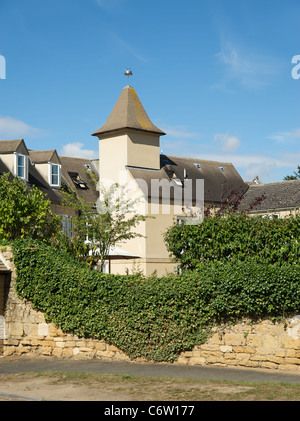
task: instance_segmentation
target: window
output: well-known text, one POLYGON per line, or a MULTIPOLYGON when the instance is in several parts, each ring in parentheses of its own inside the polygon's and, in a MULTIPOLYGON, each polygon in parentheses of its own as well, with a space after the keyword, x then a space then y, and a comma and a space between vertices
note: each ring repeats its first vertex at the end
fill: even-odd
POLYGON ((198 163, 194 163, 194 165, 196 168, 200 170, 201 169, 201 165, 198 163))
POLYGON ((51 165, 51 184, 54 185, 59 185, 59 166, 57 165, 51 165))
POLYGON ((219 166, 219 169, 223 172, 225 172, 225 168, 221 166, 219 166))
POLYGON ((17 158, 17 174, 19 177, 24 179, 25 177, 25 156, 23 155, 18 155, 17 158))
POLYGON ((15 154, 15 175, 24 180, 28 180, 28 156, 16 153, 15 154))
POLYGON ((52 186, 60 187, 61 185, 61 166, 57 164, 55 164, 49 163, 49 184, 52 186))
POLYGON ((61 220, 62 226, 62 230, 65 235, 71 238, 74 234, 74 228, 73 221, 72 217, 65 215, 61 215, 62 219, 61 220))
POLYGON ((83 181, 80 177, 78 173, 74 172, 68 172, 69 175, 73 182, 76 187, 76 188, 85 189, 85 190, 88 189, 87 183, 83 181))

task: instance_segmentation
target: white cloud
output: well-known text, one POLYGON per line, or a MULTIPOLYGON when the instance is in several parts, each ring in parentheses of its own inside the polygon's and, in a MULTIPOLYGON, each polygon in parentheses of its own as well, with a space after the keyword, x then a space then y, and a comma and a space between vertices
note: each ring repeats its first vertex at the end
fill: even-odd
POLYGON ((93 159, 98 158, 98 152, 94 150, 84 149, 83 148, 83 143, 79 142, 72 142, 74 143, 69 143, 63 146, 59 154, 62 156, 73 157, 89 159, 93 159))
POLYGON ((235 82, 247 88, 258 88, 264 86, 269 83, 271 78, 273 78, 281 67, 281 65, 276 57, 271 57, 264 54, 251 53, 248 48, 239 48, 231 42, 222 40, 220 52, 216 54, 216 56, 224 67, 225 73, 224 78, 212 87, 228 90, 228 85, 233 82, 235 82))
POLYGON ((41 136, 45 134, 45 131, 31 126, 22 121, 9 116, 0 116, 0 139, 5 140, 18 139, 20 138, 41 136))
POLYGON ((299 140, 300 138, 300 128, 294 130, 286 132, 279 132, 272 135, 267 138, 273 140, 274 140, 278 143, 283 143, 287 141, 299 140))
POLYGON ((237 137, 229 135, 230 134, 216 134, 214 137, 214 141, 220 143, 222 147, 222 151, 225 152, 233 152, 237 150, 238 149, 240 145, 240 141, 237 137))
POLYGON ((193 138, 201 135, 199 133, 191 132, 184 126, 170 126, 164 125, 162 128, 162 129, 167 135, 168 136, 174 138, 193 138))

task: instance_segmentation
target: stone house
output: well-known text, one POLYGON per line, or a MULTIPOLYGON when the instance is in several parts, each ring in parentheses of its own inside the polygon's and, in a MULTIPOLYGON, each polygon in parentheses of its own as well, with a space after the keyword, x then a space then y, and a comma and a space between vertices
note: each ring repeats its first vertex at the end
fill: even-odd
POLYGON ((177 266, 170 258, 163 239, 163 235, 167 228, 175 222, 181 222, 190 216, 201 219, 204 207, 210 204, 220 205, 228 196, 233 189, 239 196, 245 193, 248 187, 231 163, 207 161, 191 158, 185 158, 163 155, 160 151, 160 137, 166 134, 152 123, 134 89, 130 86, 126 86, 122 91, 115 105, 106 122, 92 134, 99 138, 99 169, 100 181, 106 186, 116 183, 128 186, 131 196, 140 198, 140 202, 137 211, 149 217, 137 227, 141 237, 129 241, 122 245, 122 251, 138 257, 134 259, 113 259, 111 267, 111 272, 123 274, 133 271, 136 264, 147 276, 155 271, 159 275, 175 271, 177 266))
POLYGON ((256 177, 256 182, 249 183, 249 187, 243 197, 240 208, 242 210, 246 210, 251 215, 274 218, 282 218, 291 215, 295 215, 300 208, 300 180, 291 180, 262 184, 256 177), (256 201, 257 198, 263 198, 263 200, 256 201))
POLYGON ((116 182, 127 187, 129 197, 138 197, 139 203, 135 211, 151 217, 139 225, 137 230, 141 236, 119 245, 117 249, 111 250, 109 269, 112 273, 126 274, 138 269, 149 275, 156 271, 158 275, 176 271, 177 265, 171 260, 163 239, 164 232, 174 223, 196 223, 201 221, 205 208, 213 206, 218 208, 234 193, 240 200, 240 209, 248 211, 252 215, 281 217, 291 212, 295 213, 300 206, 300 180, 262 184, 258 178, 249 183, 244 181, 231 163, 211 161, 192 158, 169 156, 161 153, 160 138, 166 134, 152 123, 137 94, 132 86, 125 86, 107 120, 101 127, 92 134, 99 141, 99 159, 92 160, 59 156, 56 150, 34 151, 28 149, 23 139, 0 141, 0 173, 9 172, 25 180, 29 187, 34 184, 50 198, 52 211, 62 216, 64 230, 70 237, 73 233, 72 217, 75 212, 62 206, 60 190, 64 185, 72 188, 94 206, 100 194, 91 181, 89 172, 93 172, 99 176, 102 184, 107 187, 116 182), (256 201, 257 197, 263 197, 262 201, 256 201))
POLYGON ((13 176, 17 176, 26 182, 29 189, 34 185, 44 193, 46 197, 51 203, 51 210, 62 217, 63 230, 67 234, 72 235, 72 217, 74 217, 74 211, 62 205, 62 196, 60 193, 61 188, 67 186, 76 190, 78 194, 83 196, 88 202, 95 203, 98 197, 98 193, 89 175, 89 170, 97 174, 97 170, 93 161, 87 159, 60 157, 55 149, 43 151, 34 151, 28 149, 23 139, 17 140, 4 140, 0 141, 0 175, 8 172, 13 176), (77 182, 81 179, 81 183, 77 182))

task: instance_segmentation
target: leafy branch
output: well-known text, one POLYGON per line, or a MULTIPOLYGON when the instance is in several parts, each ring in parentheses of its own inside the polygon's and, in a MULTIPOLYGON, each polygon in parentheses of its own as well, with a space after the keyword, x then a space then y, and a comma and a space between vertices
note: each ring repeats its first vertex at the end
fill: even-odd
POLYGON ((95 206, 87 201, 73 190, 67 190, 63 192, 63 204, 74 209, 77 213, 74 219, 75 231, 75 236, 71 243, 75 241, 81 245, 80 249, 83 254, 79 254, 77 257, 88 262, 90 267, 94 267, 98 263, 102 272, 105 264, 108 258, 111 248, 137 237, 142 237, 139 232, 134 231, 142 221, 146 221, 146 216, 136 212, 139 199, 130 198, 124 186, 114 183, 107 189, 102 185, 99 186, 100 194, 95 206))

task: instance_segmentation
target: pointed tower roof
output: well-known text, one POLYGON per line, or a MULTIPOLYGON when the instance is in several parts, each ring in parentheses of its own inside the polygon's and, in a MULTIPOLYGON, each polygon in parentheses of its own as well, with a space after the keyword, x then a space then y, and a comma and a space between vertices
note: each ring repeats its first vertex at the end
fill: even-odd
POLYGON ((126 128, 143 131, 154 133, 161 135, 165 135, 166 134, 152 123, 145 110, 134 89, 130 86, 123 87, 123 89, 112 111, 105 124, 92 134, 95 136, 114 131, 118 131, 126 128))

